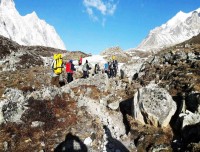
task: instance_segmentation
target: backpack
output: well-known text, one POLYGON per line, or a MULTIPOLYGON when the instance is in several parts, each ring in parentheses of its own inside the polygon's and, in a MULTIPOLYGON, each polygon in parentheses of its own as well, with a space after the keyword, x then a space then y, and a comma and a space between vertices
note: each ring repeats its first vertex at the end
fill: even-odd
POLYGON ((54 62, 53 67, 54 73, 58 75, 62 73, 63 67, 63 65, 62 54, 54 54, 54 62))
POLYGON ((85 63, 82 68, 83 71, 87 71, 88 70, 87 67, 87 63, 85 63))
POLYGON ((113 54, 112 59, 113 60, 117 59, 116 58, 113 54))
POLYGON ((112 61, 109 66, 110 66, 110 69, 113 69, 114 67, 114 63, 112 61))
POLYGON ((114 60, 113 63, 113 67, 116 68, 118 67, 118 63, 117 60, 114 60))

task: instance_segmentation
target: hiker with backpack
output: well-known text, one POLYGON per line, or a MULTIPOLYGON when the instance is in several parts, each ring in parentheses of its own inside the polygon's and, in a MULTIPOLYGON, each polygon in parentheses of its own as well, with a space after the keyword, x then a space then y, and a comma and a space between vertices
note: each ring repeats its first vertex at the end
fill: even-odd
POLYGON ((110 62, 109 63, 109 73, 110 77, 114 77, 114 65, 112 61, 110 62))
POLYGON ((73 81, 73 71, 77 71, 76 70, 75 68, 72 60, 70 60, 70 61, 66 63, 66 67, 67 77, 67 82, 69 83, 73 81))
POLYGON ((109 66, 109 62, 108 62, 104 64, 104 71, 107 75, 109 79, 110 77, 109 66))
POLYGON ((88 60, 86 60, 85 64, 84 64, 82 69, 83 71, 83 78, 88 78, 89 76, 89 71, 91 68, 88 63, 88 60))
POLYGON ((95 66, 94 70, 94 74, 98 74, 101 70, 100 71, 100 67, 98 63, 96 63, 95 66))
POLYGON ((60 87, 63 82, 62 71, 63 73, 63 67, 64 69, 63 65, 62 54, 54 54, 53 59, 53 61, 51 65, 52 71, 52 75, 51 84, 56 86, 59 87, 60 87))
POLYGON ((116 77, 118 69, 118 64, 117 60, 113 60, 113 64, 112 62, 113 66, 113 69, 114 77, 116 77))

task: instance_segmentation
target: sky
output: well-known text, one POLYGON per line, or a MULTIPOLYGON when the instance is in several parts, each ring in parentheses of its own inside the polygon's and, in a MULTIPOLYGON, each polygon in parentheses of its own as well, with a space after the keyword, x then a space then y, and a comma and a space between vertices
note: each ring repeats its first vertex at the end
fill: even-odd
POLYGON ((35 11, 39 18, 45 20, 49 24, 53 26, 65 44, 67 50, 72 51, 82 51, 87 53, 98 54, 107 48, 117 46, 121 47, 124 50, 137 47, 148 34, 153 29, 165 23, 180 11, 187 13, 200 8, 200 0, 14 0, 16 8, 22 16, 29 14, 35 11))

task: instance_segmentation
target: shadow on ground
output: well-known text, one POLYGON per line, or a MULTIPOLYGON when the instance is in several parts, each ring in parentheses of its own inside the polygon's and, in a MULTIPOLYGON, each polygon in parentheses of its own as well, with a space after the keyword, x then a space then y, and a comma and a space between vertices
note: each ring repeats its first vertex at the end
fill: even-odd
POLYGON ((123 116, 123 122, 125 126, 126 132, 127 136, 130 130, 130 125, 127 119, 127 115, 126 117, 127 114, 131 116, 131 108, 133 100, 133 96, 132 98, 130 98, 126 100, 121 102, 119 106, 120 108, 120 110, 123 116))
POLYGON ((87 146, 79 139, 80 138, 76 136, 71 134, 72 133, 68 133, 66 136, 65 141, 64 141, 57 146, 54 151, 55 152, 86 152, 88 151, 87 146))
POLYGON ((111 133, 108 127, 104 125, 103 127, 105 131, 107 138, 108 143, 106 145, 106 151, 109 152, 117 151, 124 152, 129 152, 129 151, 121 142, 116 139, 112 137, 111 133))

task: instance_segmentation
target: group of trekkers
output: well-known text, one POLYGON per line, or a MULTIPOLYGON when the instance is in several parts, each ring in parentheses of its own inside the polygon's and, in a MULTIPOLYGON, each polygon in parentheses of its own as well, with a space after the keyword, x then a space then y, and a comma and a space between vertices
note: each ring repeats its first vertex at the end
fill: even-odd
MULTIPOLYGON (((64 65, 62 57, 62 54, 54 54, 53 61, 51 65, 52 71, 52 77, 51 84, 56 86, 59 87, 65 84, 62 74, 64 68, 67 74, 67 83, 69 83, 73 81, 73 75, 74 71, 76 71, 75 65, 73 64, 73 60, 70 60, 64 65)), ((108 76, 109 78, 114 77, 116 77, 118 68, 118 63, 114 55, 111 60, 110 62, 105 63, 104 68, 105 69, 101 70, 99 65, 100 64, 96 63, 94 69, 94 74, 97 74, 101 72, 103 73, 105 72, 108 76)), ((88 64, 88 59, 82 66, 82 57, 80 57, 80 58, 78 61, 78 65, 83 67, 82 68, 83 74, 82 78, 88 78, 89 76, 89 70, 91 70, 92 69, 89 63, 88 64)))
POLYGON ((118 64, 117 60, 113 60, 107 63, 106 62, 104 68, 105 74, 106 72, 109 78, 114 77, 116 77, 118 69, 118 64))

